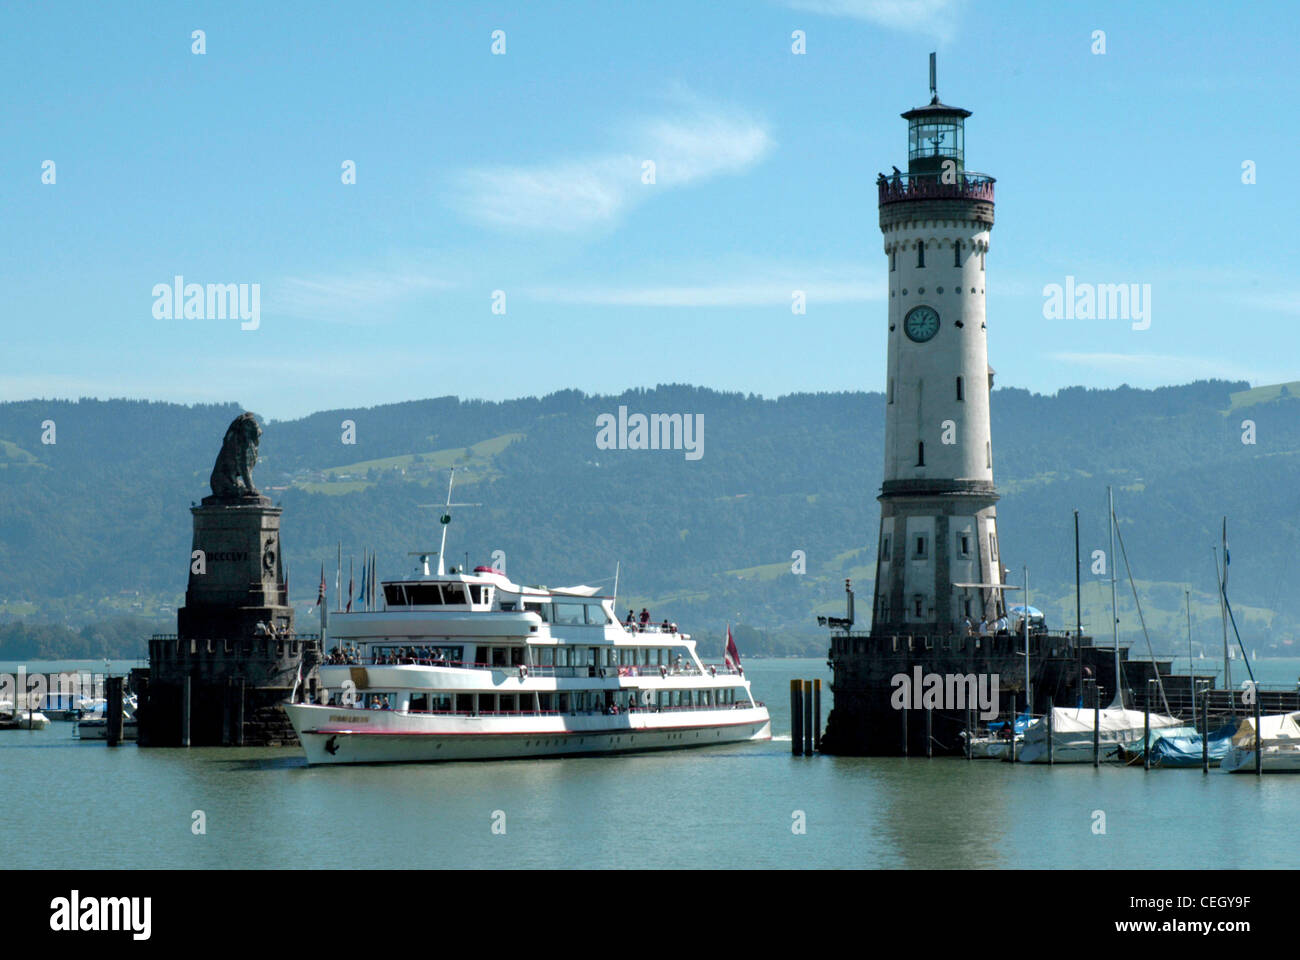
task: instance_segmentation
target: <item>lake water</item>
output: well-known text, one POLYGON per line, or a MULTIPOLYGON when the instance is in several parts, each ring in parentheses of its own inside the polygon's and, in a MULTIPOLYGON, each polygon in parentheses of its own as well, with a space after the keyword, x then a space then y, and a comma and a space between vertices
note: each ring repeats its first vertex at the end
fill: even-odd
MULTIPOLYGON (((777 740, 762 744, 613 757, 428 765, 308 768, 297 748, 118 749, 71 739, 72 724, 54 723, 44 731, 0 731, 0 852, 8 866, 96 868, 787 867, 963 868, 1170 867, 1294 867, 1300 852, 1295 826, 1300 810, 1300 776, 1250 776, 1090 765, 1026 766, 948 758, 869 759, 790 756, 788 679, 829 676, 824 660, 753 661, 746 664, 758 698, 768 701, 777 740), (192 833, 194 811, 204 812, 206 834, 192 833), (798 811, 807 825, 805 834, 791 831, 798 811), (1098 810, 1105 814, 1105 834, 1094 833, 1098 810)), ((1300 659, 1254 663, 1262 682, 1295 683, 1300 659)), ((26 664, 28 672, 104 667, 99 663, 26 664)))

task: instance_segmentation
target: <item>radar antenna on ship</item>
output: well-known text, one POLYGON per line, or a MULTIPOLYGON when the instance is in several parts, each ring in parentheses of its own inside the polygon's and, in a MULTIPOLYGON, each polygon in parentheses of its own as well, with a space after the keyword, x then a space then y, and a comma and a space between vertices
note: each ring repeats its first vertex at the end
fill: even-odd
MULTIPOLYGON (((482 503, 452 503, 451 498, 454 481, 455 466, 452 466, 446 501, 444 504, 434 504, 418 505, 423 509, 441 509, 440 522, 442 529, 440 547, 437 552, 438 560, 438 575, 445 575, 444 562, 447 534, 447 528, 451 521, 451 508, 458 508, 481 507, 482 503)), ((428 552, 421 552, 416 555, 421 557, 427 574, 427 560, 428 552)))

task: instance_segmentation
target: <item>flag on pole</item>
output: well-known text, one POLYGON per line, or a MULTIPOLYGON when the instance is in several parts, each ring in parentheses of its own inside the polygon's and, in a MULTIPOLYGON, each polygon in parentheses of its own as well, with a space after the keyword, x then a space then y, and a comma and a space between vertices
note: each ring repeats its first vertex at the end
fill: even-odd
POLYGON ((368 595, 368 565, 369 559, 368 555, 363 558, 363 568, 362 572, 360 592, 358 597, 360 609, 366 609, 366 603, 368 595))
POLYGON ((326 600, 326 582, 323 562, 321 568, 321 575, 316 604, 318 607, 324 604, 326 600))
POLYGON ((354 568, 353 561, 350 557, 350 570, 346 608, 345 612, 350 613, 352 609, 354 586, 354 568))
POLYGON ((743 674, 740 662, 740 657, 728 622, 726 633, 726 643, 724 655, 724 663, 730 669, 734 669, 743 674))

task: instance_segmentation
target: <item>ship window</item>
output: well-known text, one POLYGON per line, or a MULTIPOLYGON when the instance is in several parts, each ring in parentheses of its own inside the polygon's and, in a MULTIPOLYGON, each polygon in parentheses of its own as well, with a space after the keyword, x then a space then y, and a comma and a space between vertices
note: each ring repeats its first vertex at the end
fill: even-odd
POLYGON ((503 647, 493 647, 491 650, 491 664, 495 667, 503 667, 507 665, 506 656, 507 649, 503 647))
POLYGON ((413 693, 410 698, 408 712, 426 712, 429 710, 428 699, 428 695, 424 693, 417 694, 413 693))
POLYGON ((490 663, 490 648, 485 646, 479 646, 476 648, 475 663, 478 664, 486 664, 490 663))
POLYGON ((403 591, 403 585, 399 584, 386 584, 383 589, 387 604, 391 606, 407 606, 407 601, 403 591))
POLYGON ((583 605, 578 603, 558 602, 553 603, 554 611, 554 623, 567 625, 584 624, 583 605))
POLYGON ((502 712, 513 712, 517 709, 516 696, 512 694, 502 694, 500 697, 500 703, 499 710, 502 712))
POLYGON ((516 608, 516 602, 506 602, 502 601, 499 608, 504 612, 513 612, 516 608))
POLYGON ((541 666, 550 666, 554 665, 554 656, 556 651, 552 648, 548 647, 543 647, 538 650, 541 666))
POLYGON ((585 604, 586 614, 586 622, 590 625, 604 625, 610 621, 603 608, 600 604, 585 604))
POLYGON ((551 617, 550 604, 535 602, 530 602, 524 601, 524 608, 525 612, 532 612, 538 614, 544 622, 551 622, 551 617))
POLYGON ((410 584, 405 586, 406 594, 410 604, 415 605, 441 605, 443 601, 439 586, 435 584, 410 584))
POLYGON ((520 646, 513 646, 509 648, 510 654, 510 666, 522 666, 524 662, 524 648, 520 646))
POLYGON ((463 585, 456 583, 447 583, 442 585, 446 604, 466 604, 466 597, 463 585))
POLYGON ((471 598, 471 602, 477 604, 482 602, 481 586, 477 584, 470 584, 468 587, 471 598))

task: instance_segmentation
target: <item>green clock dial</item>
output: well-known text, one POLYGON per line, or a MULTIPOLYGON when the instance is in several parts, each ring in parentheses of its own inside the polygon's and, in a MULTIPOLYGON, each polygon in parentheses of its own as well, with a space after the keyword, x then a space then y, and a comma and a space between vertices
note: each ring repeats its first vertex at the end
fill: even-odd
POLYGON ((923 343, 933 338, 939 330, 940 320, 938 313, 931 307, 922 305, 914 308, 906 315, 904 322, 904 330, 909 339, 918 343, 923 343))

